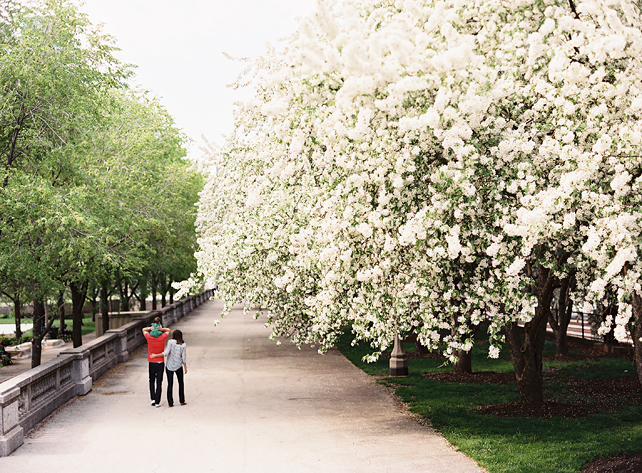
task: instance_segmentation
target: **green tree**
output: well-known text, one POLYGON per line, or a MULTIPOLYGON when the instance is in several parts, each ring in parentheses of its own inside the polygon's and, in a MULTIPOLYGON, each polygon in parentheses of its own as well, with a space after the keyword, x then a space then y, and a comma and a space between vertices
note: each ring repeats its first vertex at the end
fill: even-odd
POLYGON ((5 166, 0 193, 0 286, 4 291, 18 280, 34 300, 34 342, 32 366, 40 364, 40 341, 51 325, 42 327, 44 301, 51 295, 63 289, 61 282, 70 269, 63 264, 74 236, 85 234, 88 227, 78 204, 83 194, 71 186, 76 168, 73 160, 78 156, 72 149, 89 121, 94 120, 100 108, 103 93, 121 83, 130 71, 113 57, 114 46, 111 38, 103 35, 68 0, 42 0, 23 5, 18 2, 7 0, 0 2, 0 117, 0 158, 5 166))

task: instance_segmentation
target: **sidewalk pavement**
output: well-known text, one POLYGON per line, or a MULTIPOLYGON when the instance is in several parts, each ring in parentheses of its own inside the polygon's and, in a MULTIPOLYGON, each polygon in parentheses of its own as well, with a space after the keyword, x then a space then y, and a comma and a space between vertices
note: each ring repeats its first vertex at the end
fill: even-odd
MULTIPOLYGON (((14 324, 0 324, 0 335, 14 334, 16 330, 16 325, 14 324)), ((30 323, 26 324, 20 323, 20 327, 23 332, 32 329, 33 326, 34 325, 30 323)))
POLYGON ((95 383, 92 392, 67 403, 26 436, 25 443, 11 455, 0 460, 4 471, 25 471, 104 472, 252 472, 326 472, 367 473, 382 472, 463 473, 484 472, 474 462, 452 448, 428 427, 419 424, 373 379, 356 368, 334 349, 324 356, 309 348, 298 349, 288 343, 278 346, 267 338, 268 330, 241 309, 235 310, 215 328, 214 323, 222 308, 221 302, 208 302, 173 326, 182 329, 187 346, 188 372, 185 377, 187 405, 169 408, 164 395, 161 408, 150 407, 145 346, 129 356, 129 361, 112 369, 95 383))

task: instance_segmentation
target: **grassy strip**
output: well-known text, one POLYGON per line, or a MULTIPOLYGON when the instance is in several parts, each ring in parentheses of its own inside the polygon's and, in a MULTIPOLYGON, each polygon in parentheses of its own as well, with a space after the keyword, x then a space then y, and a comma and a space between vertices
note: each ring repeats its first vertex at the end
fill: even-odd
MULTIPOLYGON (((599 457, 622 453, 642 453, 642 405, 623 406, 611 412, 595 414, 583 418, 571 419, 557 417, 546 419, 515 417, 500 418, 493 415, 481 415, 470 411, 474 407, 505 402, 520 401, 516 385, 446 383, 421 377, 423 373, 450 371, 453 367, 441 367, 443 359, 409 359, 409 376, 405 378, 383 378, 380 382, 392 387, 412 412, 422 415, 453 445, 492 473, 578 472, 584 465, 599 457)), ((607 359, 593 362, 545 362, 544 369, 557 368, 553 384, 547 387, 558 401, 574 402, 578 400, 564 398, 564 386, 570 374, 577 379, 595 379, 622 375, 633 370, 630 361, 618 359, 607 359)), ((371 351, 367 345, 350 346, 350 335, 345 335, 337 346, 350 361, 367 373, 376 376, 388 376, 388 360, 381 360, 371 364, 364 363, 361 358, 371 351)), ((478 371, 512 372, 513 368, 504 349, 503 359, 493 360, 487 357, 487 345, 477 345, 472 352, 473 370, 478 371)), ((548 340, 545 352, 554 352, 554 345, 548 340)), ((403 344, 406 351, 414 350, 413 345, 403 344)))
MULTIPOLYGON (((90 314, 83 318, 83 324, 81 330, 83 336, 87 334, 91 333, 95 331, 95 322, 93 322, 91 314, 90 314)), ((15 325, 15 318, 8 318, 6 319, 0 319, 0 324, 11 324, 15 325)), ((72 324, 72 319, 66 319, 65 324, 67 325, 67 329, 71 330, 72 324)), ((60 323, 59 319, 55 319, 53 323, 53 327, 59 328, 60 323)), ((32 330, 30 329, 23 332, 23 335, 28 336, 32 336, 32 330)), ((25 324, 28 323, 32 323, 32 319, 22 319, 21 323, 25 324)))

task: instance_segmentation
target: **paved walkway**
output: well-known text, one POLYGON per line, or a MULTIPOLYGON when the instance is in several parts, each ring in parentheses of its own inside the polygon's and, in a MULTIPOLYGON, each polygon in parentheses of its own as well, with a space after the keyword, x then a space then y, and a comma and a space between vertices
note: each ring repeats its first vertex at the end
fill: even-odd
MULTIPOLYGON (((16 325, 14 324, 0 324, 0 334, 3 335, 10 334, 14 334, 16 330, 16 325)), ((33 324, 30 323, 26 324, 20 323, 20 327, 23 332, 32 329, 33 325, 33 324)))
POLYGON ((187 405, 169 408, 164 398, 161 408, 150 407, 147 379, 146 348, 137 350, 126 364, 117 366, 97 381, 89 394, 69 402, 28 435, 25 444, 8 457, 0 459, 3 471, 115 472, 258 472, 347 472, 351 473, 398 472, 470 473, 483 471, 461 453, 455 451, 439 436, 407 415, 385 390, 335 351, 322 356, 312 349, 298 350, 290 344, 279 346, 267 339, 267 328, 236 309, 215 328, 214 324, 223 306, 217 302, 208 302, 175 325, 183 331, 188 348, 188 373, 185 378, 187 405))

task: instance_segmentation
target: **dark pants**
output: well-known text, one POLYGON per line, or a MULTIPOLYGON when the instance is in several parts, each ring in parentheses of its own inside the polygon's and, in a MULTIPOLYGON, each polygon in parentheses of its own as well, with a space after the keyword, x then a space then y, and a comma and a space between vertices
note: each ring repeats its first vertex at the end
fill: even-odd
POLYGON ((150 397, 156 404, 160 404, 161 397, 162 391, 162 386, 164 366, 164 362, 157 363, 149 362, 149 379, 150 397))
POLYGON ((166 369, 168 382, 167 393, 167 400, 170 407, 174 404, 173 399, 173 376, 175 373, 178 381, 179 389, 179 400, 181 404, 185 402, 184 388, 183 367, 181 366, 177 371, 171 371, 166 369))

